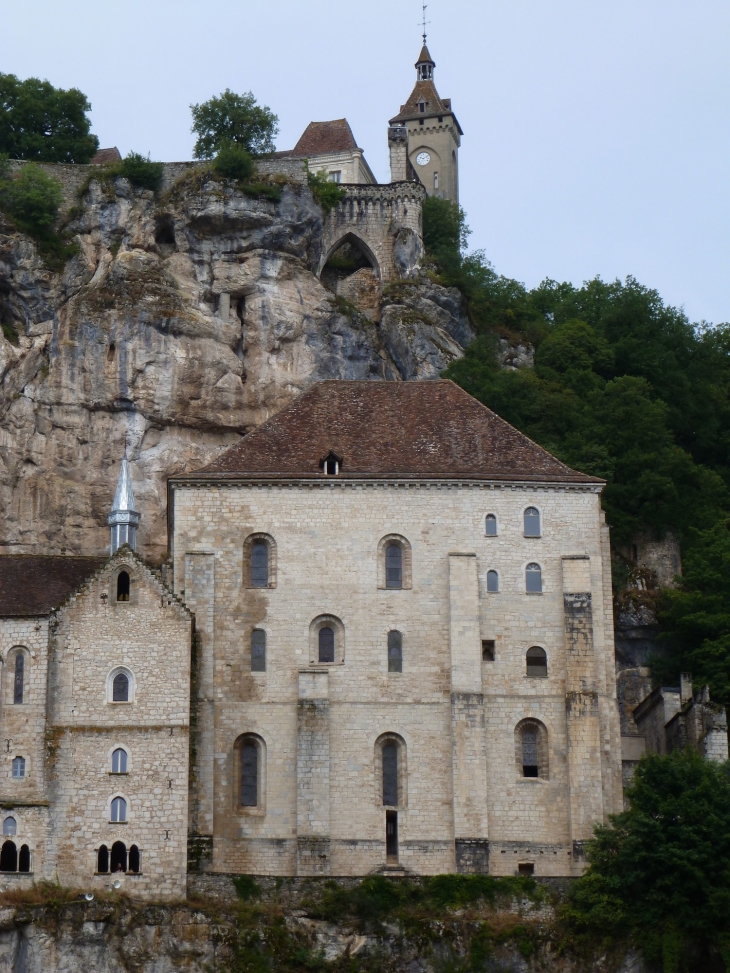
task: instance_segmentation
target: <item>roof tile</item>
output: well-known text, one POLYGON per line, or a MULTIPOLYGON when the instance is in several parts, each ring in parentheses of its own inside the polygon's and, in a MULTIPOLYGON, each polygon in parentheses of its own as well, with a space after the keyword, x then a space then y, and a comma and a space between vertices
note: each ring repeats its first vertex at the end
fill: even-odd
POLYGON ((61 604, 89 578, 100 567, 108 560, 108 556, 0 555, 0 617, 29 616, 45 616, 61 604))

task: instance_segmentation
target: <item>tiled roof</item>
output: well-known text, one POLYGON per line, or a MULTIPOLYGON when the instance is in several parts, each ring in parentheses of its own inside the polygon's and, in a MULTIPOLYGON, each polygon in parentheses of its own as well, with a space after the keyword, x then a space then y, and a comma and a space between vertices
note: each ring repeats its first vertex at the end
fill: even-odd
POLYGON ((103 557, 24 555, 0 555, 0 617, 27 616, 44 616, 60 605, 90 577, 109 558, 103 557))
POLYGON ((97 150, 99 151, 92 157, 89 164, 94 165, 100 165, 118 162, 122 159, 120 152, 116 147, 97 150))
POLYGON ((417 62, 416 63, 417 65, 425 62, 430 63, 435 66, 435 63, 432 58, 426 44, 423 45, 423 46, 417 62))
POLYGON ((340 479, 462 479, 547 482, 602 483, 599 479, 573 471, 449 380, 416 382, 373 382, 327 381, 318 383, 199 472, 172 478, 172 483, 203 478, 259 479, 282 478, 322 478, 320 463, 331 452, 341 459, 340 479))
POLYGON ((296 157, 302 157, 334 152, 357 149, 357 144, 349 124, 345 118, 322 122, 311 122, 292 151, 292 155, 296 157))
POLYGON ((400 113, 390 120, 390 124, 401 121, 410 120, 416 118, 423 118, 441 114, 451 114, 450 100, 441 100, 433 81, 428 79, 427 81, 418 81, 406 103, 401 108, 400 113), (422 99, 425 103, 425 113, 420 113, 419 103, 422 99))

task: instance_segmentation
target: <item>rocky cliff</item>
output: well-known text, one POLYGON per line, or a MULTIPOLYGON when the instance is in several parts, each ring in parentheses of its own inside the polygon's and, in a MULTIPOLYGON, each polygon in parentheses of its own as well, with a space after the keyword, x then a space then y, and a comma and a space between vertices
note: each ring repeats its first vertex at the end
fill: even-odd
POLYGON ((401 279, 388 283, 367 315, 323 285, 315 272, 322 259, 325 217, 305 181, 279 176, 280 200, 254 197, 202 168, 172 171, 161 194, 135 188, 124 178, 107 178, 93 167, 46 167, 65 171, 67 195, 64 232, 79 248, 60 273, 49 270, 32 241, 0 215, 0 548, 0 552, 102 553, 108 545, 106 517, 124 450, 133 462, 135 495, 142 517, 139 548, 152 560, 162 559, 166 549, 166 476, 203 465, 313 382, 326 378, 396 380, 434 378, 473 338, 460 294, 432 284, 412 260, 400 264, 401 279))

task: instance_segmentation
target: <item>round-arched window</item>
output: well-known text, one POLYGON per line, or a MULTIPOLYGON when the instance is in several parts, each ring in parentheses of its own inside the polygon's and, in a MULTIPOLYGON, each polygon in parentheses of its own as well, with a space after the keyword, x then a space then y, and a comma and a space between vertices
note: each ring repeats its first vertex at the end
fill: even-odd
POLYGON ((526 593, 542 593, 542 577, 540 564, 535 563, 529 563, 526 568, 526 593))
POLYGON ((526 655, 526 674, 528 677, 547 678, 547 656, 544 649, 537 646, 533 646, 528 649, 526 655))
POLYGON ((499 593, 499 576, 497 570, 489 570, 487 573, 487 591, 490 593, 499 593))
POLYGON ((335 659, 335 637, 333 628, 329 626, 325 626, 320 629, 318 634, 319 646, 319 657, 318 661, 321 663, 334 663, 335 659))
POLYGON ((4 818, 3 825, 3 835, 8 836, 15 836, 17 833, 17 823, 15 818, 11 816, 4 818))
POLYGON ((525 509, 524 514, 524 537, 537 537, 541 536, 541 527, 539 510, 532 506, 525 509))
POLYGON ((496 515, 492 514, 487 514, 485 520, 485 532, 486 536, 497 536, 497 520, 496 515))

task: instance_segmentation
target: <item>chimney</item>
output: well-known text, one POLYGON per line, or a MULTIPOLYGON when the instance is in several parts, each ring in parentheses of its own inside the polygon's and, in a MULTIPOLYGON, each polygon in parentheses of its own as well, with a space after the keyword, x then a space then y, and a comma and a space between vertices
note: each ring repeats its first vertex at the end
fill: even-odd
POLYGON ((407 131, 405 126, 401 126, 391 125, 388 131, 388 139, 390 155, 391 183, 407 181, 408 142, 407 137, 407 131))
POLYGON ((680 680, 680 697, 682 706, 693 699, 692 673, 681 673, 680 680))

